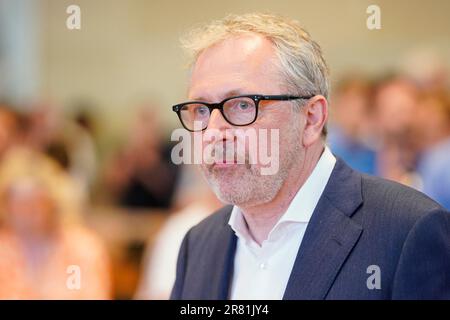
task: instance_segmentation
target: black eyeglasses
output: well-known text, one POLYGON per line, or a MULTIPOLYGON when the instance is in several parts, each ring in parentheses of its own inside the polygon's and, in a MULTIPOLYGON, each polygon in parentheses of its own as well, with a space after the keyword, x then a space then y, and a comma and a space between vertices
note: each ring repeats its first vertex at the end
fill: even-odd
POLYGON ((232 125, 237 126, 246 126, 251 124, 256 121, 258 113, 259 102, 271 100, 282 101, 305 99, 310 99, 314 96, 271 95, 259 95, 254 94, 250 95, 242 95, 228 98, 218 103, 209 103, 197 101, 192 101, 174 105, 172 108, 177 114, 184 128, 192 132, 205 130, 207 128, 211 114, 214 109, 218 109, 226 121, 232 125))

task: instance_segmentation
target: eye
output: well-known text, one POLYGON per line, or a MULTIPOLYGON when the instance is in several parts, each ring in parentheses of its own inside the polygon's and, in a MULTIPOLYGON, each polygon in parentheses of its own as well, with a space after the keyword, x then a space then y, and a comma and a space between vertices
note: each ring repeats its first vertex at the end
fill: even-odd
POLYGON ((254 108, 255 108, 254 104, 252 100, 247 98, 239 98, 231 100, 230 99, 229 104, 230 110, 232 110, 236 112, 253 112, 254 108))
POLYGON ((200 105, 195 107, 194 112, 195 116, 204 117, 209 115, 209 111, 208 107, 200 105))
POLYGON ((250 106, 249 102, 245 101, 239 101, 237 104, 238 109, 243 110, 241 111, 245 111, 250 108, 250 106))

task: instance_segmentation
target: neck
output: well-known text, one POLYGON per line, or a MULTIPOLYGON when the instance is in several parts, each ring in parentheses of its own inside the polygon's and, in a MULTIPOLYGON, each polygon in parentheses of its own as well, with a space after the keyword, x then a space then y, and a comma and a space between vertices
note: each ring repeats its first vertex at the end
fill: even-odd
POLYGON ((297 193, 311 174, 320 158, 325 146, 321 144, 310 147, 306 149, 302 161, 292 167, 285 181, 274 199, 269 202, 257 205, 249 206, 240 206, 240 209, 244 216, 250 233, 256 242, 260 245, 266 240, 270 232, 284 213, 286 212, 290 204, 297 193))

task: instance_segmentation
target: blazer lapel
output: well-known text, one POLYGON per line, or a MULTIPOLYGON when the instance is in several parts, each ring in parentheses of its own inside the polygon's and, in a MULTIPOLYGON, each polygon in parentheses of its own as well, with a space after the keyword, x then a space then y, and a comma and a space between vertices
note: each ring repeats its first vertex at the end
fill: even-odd
POLYGON ((342 160, 338 159, 329 181, 310 220, 294 264, 283 299, 324 299, 332 285, 342 265, 358 240, 363 230, 361 226, 352 220, 351 216, 362 203, 361 186, 361 176, 344 164, 342 160))
POLYGON ((229 294, 229 285, 230 287, 234 266, 234 260, 237 242, 237 238, 228 223, 228 218, 225 223, 218 232, 216 240, 218 245, 210 246, 213 248, 222 248, 219 250, 215 250, 212 254, 210 260, 212 264, 208 268, 209 272, 215 275, 205 284, 209 289, 205 291, 209 293, 205 299, 226 300, 229 294))
POLYGON ((237 238, 233 231, 229 228, 231 235, 229 238, 228 244, 224 251, 225 253, 224 257, 223 270, 221 274, 218 293, 219 293, 218 299, 223 300, 228 299, 229 295, 229 290, 233 273, 234 267, 234 259, 236 250, 237 238))

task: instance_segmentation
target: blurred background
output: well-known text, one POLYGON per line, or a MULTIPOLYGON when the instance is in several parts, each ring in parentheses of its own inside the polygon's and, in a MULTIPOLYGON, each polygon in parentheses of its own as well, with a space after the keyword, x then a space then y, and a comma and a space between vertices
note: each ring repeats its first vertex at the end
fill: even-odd
POLYGON ((228 14, 260 11, 283 14, 299 20, 321 46, 330 67, 333 87, 328 142, 334 152, 358 170, 400 182, 420 190, 450 209, 450 113, 449 86, 450 50, 450 2, 446 0, 380 0, 376 1, 356 0, 294 0, 165 1, 128 0, 0 0, 0 298, 92 299, 166 299, 174 281, 176 256, 182 239, 188 229, 220 206, 194 168, 173 165, 170 160, 170 131, 180 126, 170 106, 185 99, 187 74, 185 57, 179 46, 179 37, 191 27, 228 14), (377 4, 381 10, 381 30, 368 30, 366 23, 368 17, 367 6, 377 4), (69 30, 66 25, 69 5, 77 5, 81 10, 81 30, 69 30))

